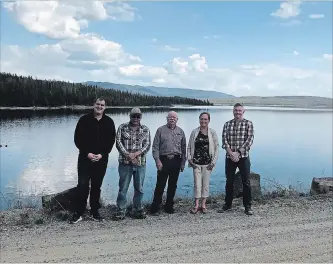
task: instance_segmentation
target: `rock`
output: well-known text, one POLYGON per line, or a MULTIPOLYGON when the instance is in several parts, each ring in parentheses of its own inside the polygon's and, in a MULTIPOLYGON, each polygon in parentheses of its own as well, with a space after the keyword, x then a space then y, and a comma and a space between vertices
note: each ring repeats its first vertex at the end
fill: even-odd
POLYGON ((329 192, 333 192, 333 177, 328 177, 318 178, 314 177, 312 181, 310 193, 312 195, 321 194, 325 194, 329 192))
MULTIPOLYGON (((254 199, 261 197, 262 193, 261 194, 260 175, 253 172, 252 173, 251 171, 250 176, 251 194, 254 199)), ((243 196, 243 187, 240 171, 239 171, 235 174, 234 187, 234 198, 238 198, 243 196)))
MULTIPOLYGON (((75 209, 74 206, 75 201, 77 193, 77 186, 59 193, 48 195, 42 196, 42 205, 43 207, 52 211, 67 211, 74 212, 75 209)), ((90 187, 89 190, 89 194, 87 200, 87 205, 86 209, 90 209, 89 203, 90 193, 90 187)), ((101 207, 105 205, 101 197, 99 202, 101 207)))
POLYGON ((77 187, 72 188, 59 193, 48 195, 42 196, 42 205, 43 207, 52 211, 56 211, 67 210, 73 212, 74 210, 74 202, 75 200, 77 187))

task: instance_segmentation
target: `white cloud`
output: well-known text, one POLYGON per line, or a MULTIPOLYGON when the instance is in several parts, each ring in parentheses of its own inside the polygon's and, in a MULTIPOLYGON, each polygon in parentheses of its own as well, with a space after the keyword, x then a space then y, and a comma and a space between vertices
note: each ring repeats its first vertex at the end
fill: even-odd
MULTIPOLYGON (((332 96, 332 69, 324 63, 327 70, 306 69, 289 67, 276 64, 249 64, 231 68, 212 68, 208 66, 208 62, 203 54, 195 53, 187 57, 178 56, 156 66, 145 65, 139 57, 126 52, 121 44, 92 33, 82 34, 81 29, 88 26, 89 20, 101 20, 108 19, 130 21, 136 18, 136 10, 127 4, 120 2, 94 2, 74 0, 65 0, 58 2, 48 1, 50 2, 16 1, 3 4, 28 31, 41 34, 58 39, 55 44, 49 44, 39 45, 33 48, 24 48, 13 45, 1 45, 0 63, 1 71, 49 79, 65 80, 79 82, 91 80, 126 84, 149 85, 214 90, 236 95, 259 95, 263 96, 276 95, 294 95, 309 94, 323 96, 332 96)), ((158 47, 173 51, 180 49, 168 45, 158 47)), ((332 60, 332 54, 323 54, 321 60, 332 60)), ((218 35, 206 36, 206 39, 220 39, 218 35)), ((296 57, 300 53, 295 50, 293 53, 296 57)), ((152 42, 158 43, 157 39, 153 37, 152 42)), ((287 23, 291 23, 299 20, 292 20, 287 23)), ((189 46, 186 50, 193 50, 189 46)))
POLYGON ((118 2, 97 1, 79 0, 43 1, 20 1, 16 1, 3 3, 3 5, 17 20, 21 24, 29 31, 45 35, 51 38, 59 39, 74 38, 78 36, 83 28, 88 27, 88 20, 104 20, 108 19, 117 20, 130 21, 134 20, 136 10, 126 3, 118 2))
POLYGON ((209 39, 219 39, 222 37, 219 35, 212 35, 208 36, 204 36, 204 39, 208 40, 209 39))
POLYGON ((331 54, 323 54, 323 58, 327 60, 332 61, 333 55, 331 54))
POLYGON ((310 14, 309 17, 311 19, 319 19, 324 18, 324 14, 310 14))
MULTIPOLYGON (((136 18, 141 19, 141 16, 135 14, 138 10, 126 3, 118 1, 111 1, 112 3, 107 5, 106 8, 110 19, 118 21, 134 21, 136 18)), ((105 4, 105 1, 101 1, 102 3, 104 2, 105 4)))
POLYGON ((271 13, 271 16, 278 17, 284 19, 286 19, 299 16, 301 12, 300 8, 301 2, 300 0, 289 0, 291 1, 286 1, 280 4, 280 8, 274 12, 271 13))
POLYGON ((179 57, 175 58, 174 58, 166 63, 164 65, 165 69, 171 74, 188 74, 192 72, 204 72, 208 67, 206 60, 207 59, 199 54, 194 54, 185 59, 179 57))
POLYGON ((171 45, 165 45, 163 48, 164 50, 169 51, 180 51, 180 48, 169 46, 171 45))
POLYGON ((181 49, 177 47, 172 46, 167 44, 163 45, 157 44, 158 40, 155 38, 153 38, 152 41, 154 43, 156 43, 150 46, 164 51, 174 52, 182 50, 181 49))
POLYGON ((158 79, 153 79, 152 82, 156 84, 164 84, 167 82, 162 78, 156 78, 158 79))
POLYGON ((280 25, 289 27, 290 26, 297 26, 301 24, 302 22, 299 20, 292 20, 285 22, 281 22, 280 25))
POLYGON ((156 67, 146 66, 139 64, 133 64, 131 65, 120 67, 118 69, 120 74, 124 76, 133 77, 150 77, 152 78, 158 76, 161 78, 169 73, 162 67, 156 67))
POLYGON ((86 54, 86 56, 90 56, 90 57, 90 60, 95 61, 91 57, 95 57, 95 60, 98 60, 103 61, 109 65, 118 65, 122 63, 126 63, 129 61, 138 61, 142 60, 138 57, 125 53, 122 48, 121 44, 111 41, 107 40, 102 37, 95 34, 90 33, 81 35, 74 39, 65 40, 59 43, 64 51, 70 53, 77 60, 86 54), (78 53, 78 57, 74 55, 78 53))
MULTIPOLYGON (((188 88, 220 91, 238 96, 255 95, 263 96, 284 95, 303 95, 308 94, 318 96, 332 97, 332 69, 328 64, 324 70, 295 68, 276 64, 246 64, 231 68, 210 68, 206 59, 202 54, 194 54, 188 57, 176 57, 159 66, 151 66, 131 60, 134 56, 125 52, 121 45, 95 36, 97 39, 81 39, 73 44, 71 40, 63 41, 53 45, 41 45, 31 49, 24 49, 17 46, 1 46, 1 71, 34 76, 41 78, 53 78, 80 82, 90 80, 112 82, 116 83, 188 88), (87 55, 84 60, 71 60, 78 47, 94 55, 90 59, 87 55), (105 51, 104 47, 108 47, 105 51)), ((325 58, 332 59, 332 54, 325 54, 325 58)))
POLYGON ((56 44, 51 45, 47 44, 28 49, 19 48, 18 46, 1 46, 1 67, 2 71, 15 72, 25 75, 27 74, 42 78, 56 75, 61 77, 66 80, 71 80, 78 81, 80 75, 84 76, 85 72, 104 71, 110 72, 110 76, 114 75, 119 67, 130 64, 140 62, 141 58, 125 52, 121 44, 107 40, 95 34, 83 34, 76 38, 63 40, 56 44))

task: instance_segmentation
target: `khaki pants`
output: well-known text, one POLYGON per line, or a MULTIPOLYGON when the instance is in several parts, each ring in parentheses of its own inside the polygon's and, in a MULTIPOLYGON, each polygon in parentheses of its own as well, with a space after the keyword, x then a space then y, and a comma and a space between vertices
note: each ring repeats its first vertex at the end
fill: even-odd
POLYGON ((194 183, 194 195, 196 199, 203 198, 207 198, 209 195, 209 187, 211 171, 207 170, 207 165, 197 165, 196 164, 197 168, 193 169, 194 183))

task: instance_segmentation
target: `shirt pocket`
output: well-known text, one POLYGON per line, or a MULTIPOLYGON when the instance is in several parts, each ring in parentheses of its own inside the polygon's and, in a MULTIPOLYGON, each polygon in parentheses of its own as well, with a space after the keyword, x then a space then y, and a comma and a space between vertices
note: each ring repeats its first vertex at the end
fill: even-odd
POLYGON ((147 133, 141 132, 143 133, 139 133, 137 137, 137 141, 140 143, 142 143, 145 139, 147 137, 147 133))
POLYGON ((175 133, 174 136, 174 144, 177 146, 181 146, 181 143, 183 136, 181 133, 175 133))
POLYGON ((123 139, 128 140, 132 137, 131 136, 130 133, 125 130, 123 132, 122 130, 121 136, 123 139))

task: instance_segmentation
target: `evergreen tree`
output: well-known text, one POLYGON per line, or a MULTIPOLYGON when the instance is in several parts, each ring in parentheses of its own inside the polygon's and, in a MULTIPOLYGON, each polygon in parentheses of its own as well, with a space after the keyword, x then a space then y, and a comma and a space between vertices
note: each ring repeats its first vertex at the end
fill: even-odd
POLYGON ((52 80, 44 80, 34 79, 30 76, 26 77, 8 73, 0 73, 0 106, 20 106, 24 107, 33 106, 41 106, 52 107, 57 106, 88 105, 90 106, 97 97, 105 97, 107 105, 112 106, 170 106, 175 104, 198 105, 213 105, 207 100, 203 100, 181 97, 168 97, 150 96, 137 93, 126 92, 117 90, 103 88, 96 86, 52 80))

